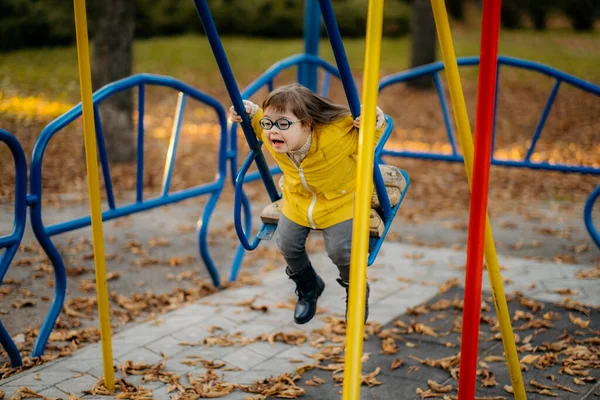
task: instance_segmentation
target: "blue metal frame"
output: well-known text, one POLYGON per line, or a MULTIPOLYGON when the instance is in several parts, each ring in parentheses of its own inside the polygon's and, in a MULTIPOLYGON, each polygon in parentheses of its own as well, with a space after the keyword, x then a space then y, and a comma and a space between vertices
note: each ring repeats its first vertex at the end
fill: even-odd
MULTIPOLYGON (((225 110, 217 100, 173 78, 148 74, 139 74, 106 85, 93 95, 94 108, 97 116, 98 104, 115 93, 137 87, 139 91, 138 97, 143 103, 145 86, 150 85, 167 87, 180 91, 180 96, 169 153, 172 159, 165 168, 165 181, 162 192, 159 196, 149 199, 143 199, 143 138, 144 132, 143 117, 144 104, 139 104, 138 141, 138 149, 136 193, 136 199, 134 203, 118 206, 109 198, 109 209, 103 212, 102 219, 106 221, 195 197, 203 195, 211 195, 202 215, 202 221, 198 233, 200 254, 216 287, 220 286, 220 277, 207 248, 208 227, 211 215, 224 186, 226 178, 227 148, 227 122, 225 110), (171 193, 168 182, 171 176, 183 110, 183 101, 184 97, 190 97, 211 107, 217 115, 221 127, 219 151, 218 172, 214 181, 205 184, 171 193)), ((90 225, 92 220, 88 216, 45 226, 42 217, 42 163, 46 148, 52 137, 66 126, 81 116, 81 103, 56 119, 44 128, 34 147, 31 165, 31 190, 26 202, 30 207, 30 216, 33 230, 39 242, 51 261, 54 269, 55 277, 55 292, 54 299, 34 346, 33 357, 42 355, 50 333, 62 308, 66 292, 66 278, 64 262, 50 238, 55 235, 90 225)), ((107 196, 112 192, 112 186, 106 151, 103 147, 103 137, 100 119, 96 118, 96 124, 100 161, 103 166, 104 178, 107 196)))
POLYGON ((600 234, 594 225, 592 217, 592 212, 593 206, 596 201, 600 196, 600 185, 593 190, 591 194, 588 198, 585 204, 584 213, 584 220, 586 228, 592 239, 598 248, 600 249, 600 234))
MULTIPOLYGON (((497 159, 492 155, 492 165, 514 167, 524 167, 532 169, 552 170, 559 171, 592 174, 600 174, 600 168, 562 164, 553 164, 546 162, 531 162, 530 158, 533 153, 559 89, 562 82, 569 84, 600 97, 600 86, 598 86, 540 63, 504 56, 498 56, 498 64, 536 71, 555 79, 555 83, 547 101, 533 136, 531 144, 524 159, 519 161, 497 159)), ((449 140, 452 147, 452 154, 442 153, 383 150, 382 155, 457 162, 463 162, 462 156, 457 154, 452 129, 448 122, 450 119, 445 97, 436 79, 436 84, 449 140)), ((436 77, 444 68, 443 62, 437 62, 387 76, 380 80, 379 90, 381 91, 389 86, 432 74, 436 77)), ((458 59, 458 66, 475 66, 479 64, 479 57, 467 57, 458 59)))
MULTIPOLYGON (((26 211, 27 171, 26 158, 23 150, 19 142, 12 134, 0 128, 0 142, 4 142, 8 147, 11 152, 13 158, 15 170, 14 219, 12 232, 4 236, 0 236, 0 250, 5 249, 0 255, 0 287, 8 269, 19 247, 24 233, 26 222, 26 211)), ((20 353, 10 335, 0 321, 0 343, 9 356, 12 367, 17 367, 22 365, 22 361, 20 353)))

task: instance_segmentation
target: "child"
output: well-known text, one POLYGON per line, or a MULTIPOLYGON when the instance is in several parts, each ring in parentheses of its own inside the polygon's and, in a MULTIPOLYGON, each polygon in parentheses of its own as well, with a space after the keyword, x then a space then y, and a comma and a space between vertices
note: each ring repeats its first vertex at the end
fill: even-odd
MULTIPOLYGON (((305 248, 306 239, 311 229, 323 231, 326 250, 331 260, 338 268, 340 277, 337 282, 348 291, 353 216, 357 162, 359 117, 353 120, 348 108, 338 105, 298 84, 291 84, 277 89, 270 93, 264 101, 262 109, 251 101, 243 100, 255 132, 279 165, 284 175, 283 198, 284 202, 277 229, 277 244, 287 264, 286 273, 295 282, 298 299, 294 313, 295 323, 306 324, 315 315, 318 299, 326 285, 312 267, 305 248)), ((380 136, 385 122, 383 112, 377 106, 376 143, 380 136)), ((232 109, 232 122, 241 122, 242 118, 232 109)), ((365 323, 368 317, 368 305, 369 287, 367 283, 367 302, 365 306, 365 323)))

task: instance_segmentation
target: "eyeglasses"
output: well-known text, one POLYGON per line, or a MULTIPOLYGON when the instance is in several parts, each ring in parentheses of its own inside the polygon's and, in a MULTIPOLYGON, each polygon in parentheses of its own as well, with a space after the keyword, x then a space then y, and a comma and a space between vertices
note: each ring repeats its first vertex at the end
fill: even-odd
POLYGON ((285 118, 281 118, 275 121, 273 121, 270 119, 265 117, 260 120, 259 123, 262 128, 266 130, 272 129, 275 125, 278 129, 283 130, 288 130, 292 124, 302 121, 302 120, 291 121, 291 120, 285 118))

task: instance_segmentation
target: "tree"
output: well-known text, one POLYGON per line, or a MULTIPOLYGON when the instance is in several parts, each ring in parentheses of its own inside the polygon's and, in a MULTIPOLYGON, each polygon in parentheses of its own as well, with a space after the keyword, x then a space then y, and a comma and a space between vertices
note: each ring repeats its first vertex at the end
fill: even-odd
POLYGON ((593 30, 595 18, 594 8, 596 0, 579 0, 575 1, 564 1, 564 11, 565 13, 571 21, 573 28, 578 31, 588 31, 593 30))
MULTIPOLYGON (((135 10, 134 1, 128 0, 97 0, 95 6, 95 33, 92 72, 94 91, 106 84, 128 76, 132 74, 133 44, 135 10)), ((130 91, 125 91, 112 96, 101 104, 100 111, 102 125, 109 161, 119 163, 133 161, 135 157, 135 143, 133 133, 133 103, 130 91)))
MULTIPOLYGON (((430 0, 414 0, 411 21, 411 41, 412 45, 411 58, 411 67, 416 67, 422 65, 431 63, 435 61, 436 43, 436 28, 432 10, 430 0)), ((429 88, 433 86, 433 81, 430 75, 409 82, 410 86, 420 88, 429 88)))

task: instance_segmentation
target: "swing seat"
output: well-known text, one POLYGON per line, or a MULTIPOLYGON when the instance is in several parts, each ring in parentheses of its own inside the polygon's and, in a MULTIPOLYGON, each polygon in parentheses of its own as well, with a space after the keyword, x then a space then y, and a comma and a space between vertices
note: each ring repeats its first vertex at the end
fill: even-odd
MULTIPOLYGON (((406 187, 406 181, 398 168, 390 165, 382 164, 378 164, 381 172, 391 206, 393 207, 399 203, 402 195, 406 187)), ((372 196, 371 203, 371 207, 378 210, 381 206, 378 198, 376 190, 374 190, 372 196)))
MULTIPOLYGON (((283 198, 266 206, 261 215, 261 220, 264 225, 276 226, 278 224, 281 213, 283 198)), ((380 238, 383 233, 385 226, 383 221, 375 209, 370 209, 370 237, 380 238)), ((265 227, 265 233, 269 229, 265 227)))
MULTIPOLYGON (((390 165, 380 164, 379 167, 382 174, 390 202, 392 207, 397 206, 400 202, 407 187, 407 183, 403 175, 398 168, 390 165)), ((259 236, 271 238, 279 221, 283 204, 283 198, 266 206, 263 210, 260 217, 263 224, 264 224, 260 231, 259 236)), ((386 226, 380 215, 380 203, 376 192, 374 189, 371 201, 369 232, 370 240, 381 238, 385 230, 386 226)), ((284 178, 282 174, 278 182, 280 190, 283 190, 284 178)))

